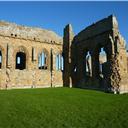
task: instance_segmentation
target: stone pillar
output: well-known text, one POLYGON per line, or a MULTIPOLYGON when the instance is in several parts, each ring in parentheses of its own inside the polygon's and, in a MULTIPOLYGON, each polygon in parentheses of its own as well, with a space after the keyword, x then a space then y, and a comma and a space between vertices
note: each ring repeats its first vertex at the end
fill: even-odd
POLYGON ((53 64, 52 68, 54 69, 52 70, 56 70, 56 54, 53 50, 52 53, 52 59, 53 57, 52 61, 53 60, 52 64, 53 64))
MULTIPOLYGON (((11 67, 12 58, 11 58, 12 56, 11 57, 12 53, 11 53, 11 49, 10 46, 7 44, 7 50, 6 50, 6 68, 11 67), (10 56, 9 56, 10 55, 10 56)), ((14 61, 13 63, 15 63, 14 61)))
POLYGON ((64 86, 68 86, 72 87, 71 74, 71 49, 74 36, 74 35, 71 24, 68 24, 64 29, 63 45, 63 50, 64 64, 63 80, 63 84, 64 86))
MULTIPOLYGON (((10 80, 11 70, 12 70, 12 66, 14 66, 15 62, 12 62, 12 60, 16 60, 12 58, 12 53, 13 53, 10 45, 10 46, 7 44, 7 50, 6 50, 6 88, 11 88, 11 79, 10 80)), ((14 68, 15 68, 15 67, 14 68)))
POLYGON ((56 69, 56 57, 57 53, 55 53, 55 52, 52 48, 51 52, 52 56, 52 61, 51 74, 51 87, 55 87, 56 86, 54 82, 56 69))
POLYGON ((106 81, 107 81, 106 85, 107 89, 108 89, 114 92, 119 92, 120 81, 121 81, 119 70, 118 54, 117 50, 115 50, 115 46, 116 47, 113 39, 112 36, 109 35, 108 44, 109 45, 105 46, 105 50, 107 54, 107 65, 105 66, 109 67, 107 69, 107 73, 105 77, 106 81))
POLYGON ((81 56, 83 60, 82 62, 83 64, 82 63, 83 67, 83 72, 82 70, 83 74, 83 78, 87 79, 86 78, 86 67, 87 69, 86 65, 87 61, 86 63, 87 59, 86 61, 87 52, 85 52, 85 54, 84 52, 82 56, 81 56))
POLYGON ((78 83, 77 81, 78 86, 84 86, 86 78, 86 55, 87 53, 82 51, 82 49, 79 49, 77 57, 78 58, 77 63, 77 79, 78 83))
POLYGON ((99 50, 98 49, 91 52, 92 66, 92 78, 95 79, 99 79, 99 50))

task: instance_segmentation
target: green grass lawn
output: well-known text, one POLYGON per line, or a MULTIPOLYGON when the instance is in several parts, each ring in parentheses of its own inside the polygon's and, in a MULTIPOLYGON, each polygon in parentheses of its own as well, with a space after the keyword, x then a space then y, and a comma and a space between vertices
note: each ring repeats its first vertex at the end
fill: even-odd
POLYGON ((1 90, 0 93, 0 128, 62 128, 60 127, 69 128, 128 128, 128 94, 122 95, 116 95, 108 93, 101 92, 95 91, 85 90, 73 88, 48 88, 44 89, 33 89, 11 90, 1 90))

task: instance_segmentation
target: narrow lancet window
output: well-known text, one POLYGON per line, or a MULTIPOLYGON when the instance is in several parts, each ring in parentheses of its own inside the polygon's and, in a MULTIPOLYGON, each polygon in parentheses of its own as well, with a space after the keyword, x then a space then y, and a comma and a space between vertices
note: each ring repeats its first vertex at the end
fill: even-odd
POLYGON ((63 71, 63 62, 64 64, 63 60, 63 56, 61 54, 57 54, 56 57, 56 70, 60 70, 63 71))
POLYGON ((39 64, 38 62, 39 66, 38 64, 39 69, 47 69, 47 54, 45 52, 41 52, 43 53, 39 54, 38 60, 39 64))

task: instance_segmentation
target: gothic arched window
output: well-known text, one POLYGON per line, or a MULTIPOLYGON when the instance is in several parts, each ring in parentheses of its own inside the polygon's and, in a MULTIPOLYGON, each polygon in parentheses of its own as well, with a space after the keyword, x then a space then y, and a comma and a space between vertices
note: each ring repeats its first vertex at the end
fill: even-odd
POLYGON ((38 63, 39 65, 38 64, 39 69, 47 69, 47 65, 48 67, 47 62, 47 53, 43 51, 41 51, 43 52, 39 54, 38 62, 40 63, 38 63))
POLYGON ((63 56, 61 54, 57 54, 56 57, 56 70, 63 70, 63 56))

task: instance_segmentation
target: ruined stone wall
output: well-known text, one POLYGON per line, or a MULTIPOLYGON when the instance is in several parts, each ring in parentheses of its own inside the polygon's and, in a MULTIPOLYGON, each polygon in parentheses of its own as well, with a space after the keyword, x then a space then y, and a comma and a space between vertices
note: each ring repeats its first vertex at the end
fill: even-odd
POLYGON ((111 91, 117 93, 121 93, 128 92, 128 56, 125 47, 126 42, 121 35, 118 28, 118 23, 115 16, 111 15, 111 16, 92 24, 80 32, 75 36, 71 25, 69 23, 64 29, 64 35, 63 39, 53 32, 49 30, 31 27, 21 26, 11 23, 0 21, 0 50, 2 54, 2 65, 0 69, 0 88, 25 88, 54 87, 58 87, 62 86, 75 87, 85 88, 98 89, 106 91, 111 91), (25 64, 26 68, 22 70, 16 69, 16 55, 20 52, 26 56, 25 64), (45 51, 45 65, 39 68, 39 55, 41 55, 42 51, 45 51), (63 57, 64 64, 64 69, 62 72, 62 68, 57 69, 57 57, 63 57), (104 50, 106 56, 100 56, 101 50, 104 50), (38 69, 42 67, 44 69, 38 69))
POLYGON ((111 91, 117 93, 119 93, 128 92, 128 84, 127 86, 128 80, 128 62, 127 55, 125 47, 125 41, 119 32, 118 25, 118 23, 115 16, 111 15, 111 16, 92 24, 80 32, 72 39, 70 43, 71 49, 68 54, 71 54, 71 63, 69 66, 71 65, 70 75, 72 80, 70 84, 74 84, 72 86, 84 88, 98 89, 107 91, 111 91), (102 60, 100 60, 100 54, 102 48, 106 54, 106 61, 101 64, 102 60), (89 54, 91 58, 87 60, 87 58, 88 54, 89 54), (88 72, 87 70, 88 66, 90 68, 88 72))
POLYGON ((126 50, 126 43, 124 39, 121 35, 118 35, 115 41, 118 43, 118 55, 117 53, 118 58, 117 59, 119 67, 120 82, 119 91, 120 93, 124 93, 128 91, 128 84, 127 86, 128 80, 128 58, 126 50))
POLYGON ((2 66, 0 70, 0 88, 15 88, 40 87, 49 87, 53 86, 54 87, 59 86, 63 86, 62 74, 61 70, 57 71, 56 68, 56 56, 58 53, 62 53, 62 43, 61 38, 57 37, 58 36, 53 33, 42 30, 36 31, 34 28, 34 34, 31 33, 33 33, 33 29, 28 27, 24 28, 24 26, 18 26, 14 24, 5 23, 5 25, 2 21, 2 26, 0 23, 0 48, 2 52, 2 66), (16 52, 21 51, 25 52, 26 56, 26 69, 23 70, 15 69, 16 61, 16 52), (38 58, 39 54, 44 50, 48 51, 47 52, 47 69, 39 69, 38 64, 39 60, 38 58), (20 29, 22 29, 22 31, 20 34, 20 29), (52 60, 51 57, 51 53, 52 55, 52 60), (33 54, 33 50, 34 48, 34 52, 33 54), (44 36, 47 35, 47 37, 44 36), (51 68, 52 65, 52 70, 51 68))

